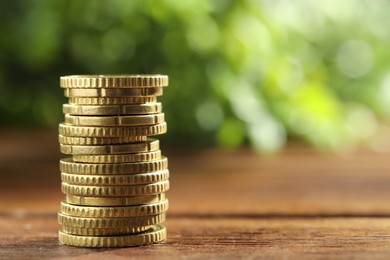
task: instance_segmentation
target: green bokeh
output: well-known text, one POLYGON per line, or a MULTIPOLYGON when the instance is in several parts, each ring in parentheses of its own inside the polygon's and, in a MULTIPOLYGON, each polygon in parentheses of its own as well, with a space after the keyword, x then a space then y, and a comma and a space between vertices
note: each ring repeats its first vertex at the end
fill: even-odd
POLYGON ((383 123, 390 115, 390 15, 390 2, 383 0, 370 1, 302 0, 289 1, 221 0, 217 1, 195 0, 190 1, 168 0, 159 1, 143 0, 134 1, 68 0, 0 1, 0 124, 16 126, 54 126, 62 120, 61 104, 66 102, 58 83, 60 76, 70 74, 119 74, 152 73, 169 74, 170 84, 161 99, 169 126, 166 142, 234 148, 249 144, 258 151, 271 152, 283 148, 288 140, 297 139, 321 149, 346 149, 364 143, 372 143, 383 123))

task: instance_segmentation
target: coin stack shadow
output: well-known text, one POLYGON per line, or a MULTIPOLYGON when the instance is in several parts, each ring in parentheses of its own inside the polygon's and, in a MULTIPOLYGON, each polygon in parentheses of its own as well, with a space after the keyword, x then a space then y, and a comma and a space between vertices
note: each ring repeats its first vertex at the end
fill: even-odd
POLYGON ((59 233, 59 240, 62 244, 84 247, 119 247, 145 245, 161 241, 166 238, 166 230, 164 224, 168 203, 164 193, 169 189, 169 175, 167 158, 161 155, 159 140, 149 137, 165 133, 167 129, 161 103, 157 102, 157 96, 162 95, 163 90, 168 84, 168 77, 164 75, 80 75, 61 77, 60 84, 69 100, 69 104, 63 104, 65 122, 59 125, 59 140, 61 152, 72 156, 60 160, 61 188, 66 197, 61 203, 58 219, 61 226, 59 233))

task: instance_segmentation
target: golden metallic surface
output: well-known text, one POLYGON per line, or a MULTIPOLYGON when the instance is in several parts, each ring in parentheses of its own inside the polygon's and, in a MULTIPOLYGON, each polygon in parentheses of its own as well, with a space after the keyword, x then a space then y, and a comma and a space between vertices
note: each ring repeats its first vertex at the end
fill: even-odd
POLYGON ((65 123, 69 125, 84 126, 138 126, 153 125, 163 123, 165 119, 164 113, 158 113, 160 114, 146 115, 120 116, 77 116, 66 114, 65 117, 65 123))
POLYGON ((130 197, 86 197, 82 196, 66 195, 66 202, 70 204, 76 205, 87 206, 123 206, 138 205, 142 205, 159 202, 165 200, 165 192, 160 194, 148 195, 144 196, 130 197))
POLYGON ((62 225, 59 232, 59 241, 64 244, 83 247, 111 247, 134 246, 158 242, 166 239, 166 230, 162 224, 165 220, 165 214, 168 209, 168 201, 165 197, 165 192, 169 190, 169 174, 167 157, 161 155, 159 141, 148 137, 166 133, 167 127, 161 103, 157 102, 157 96, 163 95, 163 87, 168 86, 168 77, 164 75, 75 75, 61 77, 60 84, 69 100, 69 104, 64 104, 65 123, 59 124, 59 140, 61 152, 73 156, 60 160, 61 189, 67 198, 62 202, 57 221, 62 225))
POLYGON ((63 123, 59 123, 59 133, 64 136, 73 137, 102 137, 107 138, 116 137, 139 136, 153 136, 163 134, 167 132, 167 126, 166 122, 158 124, 147 126, 120 127, 97 127, 75 126, 67 125, 63 123))
POLYGON ((110 98, 104 97, 69 97, 68 101, 69 101, 70 104, 81 105, 111 105, 132 104, 138 104, 153 103, 157 102, 157 97, 153 96, 149 96, 145 97, 114 97, 110 98))
POLYGON ((96 248, 109 247, 120 247, 137 246, 150 244, 162 241, 166 239, 166 228, 162 225, 155 225, 150 231, 124 236, 101 236, 103 237, 95 236, 79 236, 67 234, 59 231, 59 239, 60 243, 73 246, 82 247, 92 247, 96 248))
POLYGON ((60 149, 62 153, 76 155, 74 154, 89 155, 120 154, 137 153, 141 153, 159 150, 159 140, 151 138, 148 138, 146 142, 139 142, 126 144, 106 145, 93 145, 95 146, 89 145, 80 146, 74 145, 66 145, 60 144, 60 149))
POLYGON ((99 175, 111 175, 124 174, 145 173, 159 171, 164 170, 168 168, 168 159, 162 155, 162 159, 153 161, 132 163, 122 163, 118 164, 104 163, 97 164, 91 163, 84 163, 74 162, 71 157, 65 158, 60 160, 60 171, 65 172, 70 174, 99 175))
POLYGON ((136 104, 130 105, 87 105, 89 106, 84 105, 64 104, 63 107, 63 113, 73 115, 121 115, 144 114, 152 114, 161 113, 162 109, 162 106, 160 102, 156 103, 136 104))
POLYGON ((126 154, 103 155, 80 155, 74 154, 72 157, 74 162, 95 163, 121 163, 142 162, 156 160, 161 159, 161 152, 162 151, 158 150, 157 151, 147 152, 142 153, 126 154))
POLYGON ((163 95, 163 88, 113 88, 85 89, 80 89, 71 88, 67 89, 64 89, 64 93, 65 97, 134 97, 155 96, 159 96, 163 95))
POLYGON ((83 236, 106 236, 125 235, 129 235, 133 233, 137 233, 144 232, 150 229, 153 226, 128 227, 130 228, 125 227, 121 228, 114 228, 116 229, 111 228, 107 229, 103 228, 95 229, 97 228, 86 228, 72 227, 63 225, 60 227, 60 231, 67 234, 83 236))
POLYGON ((164 122, 165 118, 164 113, 158 113, 160 114, 144 115, 120 116, 77 116, 66 114, 65 117, 65 124, 76 126, 100 126, 104 127, 111 126, 143 126, 159 124, 164 122))
POLYGON ((130 217, 108 218, 95 218, 77 217, 66 215, 67 214, 58 213, 58 221, 60 225, 64 225, 72 227, 87 228, 103 228, 107 229, 112 228, 132 227, 145 226, 149 226, 157 224, 164 222, 166 217, 165 213, 160 214, 156 215, 140 216, 130 217))
POLYGON ((60 77, 60 86, 63 88, 120 88, 143 87, 164 87, 168 86, 168 76, 164 75, 160 75, 156 74, 157 75, 76 75, 66 76, 60 77))
POLYGON ((70 216, 88 218, 116 218, 133 217, 140 216, 157 215, 166 212, 169 206, 169 203, 167 199, 163 200, 163 201, 156 203, 144 205, 131 206, 109 207, 94 207, 78 206, 67 203, 63 201, 61 202, 60 211, 62 213, 70 216))
POLYGON ((138 185, 110 186, 88 186, 74 185, 63 182, 61 184, 61 189, 64 194, 71 195, 93 197, 121 197, 119 196, 127 197, 136 196, 151 195, 156 194, 163 193, 169 190, 169 180, 159 182, 155 183, 138 185))
POLYGON ((147 136, 134 136, 112 137, 71 137, 60 135, 59 134, 58 139, 58 140, 60 144, 69 145, 104 145, 121 144, 139 142, 143 142, 147 141, 147 136))
POLYGON ((75 185, 98 186, 113 186, 117 185, 121 186, 126 185, 133 185, 148 184, 168 180, 169 176, 169 169, 160 171, 147 173, 136 174, 122 175, 88 175, 74 174, 70 174, 63 172, 61 174, 61 180, 66 183, 75 185))

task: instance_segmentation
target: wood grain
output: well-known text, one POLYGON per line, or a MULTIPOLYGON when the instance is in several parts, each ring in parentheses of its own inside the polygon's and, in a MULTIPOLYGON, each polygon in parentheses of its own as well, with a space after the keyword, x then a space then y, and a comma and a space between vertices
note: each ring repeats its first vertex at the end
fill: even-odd
POLYGON ((2 129, 0 135, 0 258, 58 258, 113 259, 126 258, 191 259, 224 258, 230 259, 245 258, 308 258, 386 258, 390 256, 390 188, 390 154, 378 154, 362 150, 352 154, 336 155, 320 154, 303 147, 291 147, 277 156, 261 156, 246 149, 235 151, 210 150, 206 151, 178 151, 165 149, 169 159, 171 175, 170 206, 167 223, 168 239, 165 243, 143 247, 116 249, 84 249, 58 245, 56 212, 63 197, 60 191, 60 177, 58 166, 59 153, 55 130, 39 131, 10 130, 2 129))

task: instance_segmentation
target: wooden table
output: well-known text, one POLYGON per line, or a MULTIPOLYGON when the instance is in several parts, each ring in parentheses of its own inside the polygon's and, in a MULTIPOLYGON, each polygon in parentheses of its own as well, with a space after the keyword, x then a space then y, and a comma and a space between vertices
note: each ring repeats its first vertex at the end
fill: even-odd
POLYGON ((339 155, 319 154, 306 148, 292 147, 276 156, 260 156, 246 149, 235 151, 210 150, 193 152, 187 151, 171 151, 162 143, 170 160, 171 179, 170 206, 167 223, 168 239, 165 243, 145 247, 110 249, 85 249, 59 245, 57 237, 58 226, 56 216, 60 200, 64 197, 61 193, 58 165, 59 154, 56 139, 56 130, 38 131, 18 131, 2 129, 0 133, 0 258, 58 258, 113 259, 139 257, 162 259, 259 258, 329 258, 376 257, 389 258, 390 251, 390 154, 377 154, 363 150, 351 155, 339 155))

